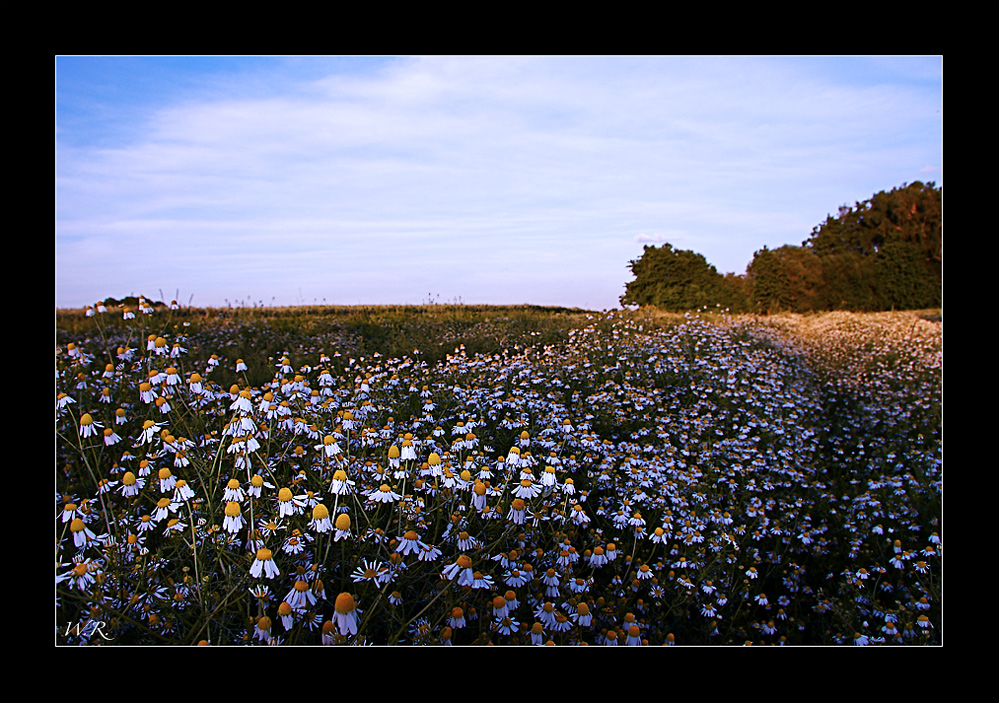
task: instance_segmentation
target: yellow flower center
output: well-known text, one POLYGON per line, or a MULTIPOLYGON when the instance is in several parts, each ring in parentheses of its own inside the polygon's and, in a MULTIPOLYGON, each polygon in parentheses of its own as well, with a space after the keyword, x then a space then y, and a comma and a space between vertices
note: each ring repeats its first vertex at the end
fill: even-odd
POLYGON ((335 601, 335 610, 340 613, 345 614, 352 612, 356 607, 356 603, 352 595, 345 592, 338 595, 335 601))

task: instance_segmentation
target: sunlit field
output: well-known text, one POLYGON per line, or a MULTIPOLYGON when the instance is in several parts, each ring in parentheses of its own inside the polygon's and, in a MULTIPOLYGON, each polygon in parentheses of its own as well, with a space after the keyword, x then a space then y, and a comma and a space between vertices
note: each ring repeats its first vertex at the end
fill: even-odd
POLYGON ((393 307, 187 310, 141 305, 56 313, 55 643, 70 645, 668 645, 909 646, 942 644, 942 322, 938 311, 769 317, 448 305, 393 307))

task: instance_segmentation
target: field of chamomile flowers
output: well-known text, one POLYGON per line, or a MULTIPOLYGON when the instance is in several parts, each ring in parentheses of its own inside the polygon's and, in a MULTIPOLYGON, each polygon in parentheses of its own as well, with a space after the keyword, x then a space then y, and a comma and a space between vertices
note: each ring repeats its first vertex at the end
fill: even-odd
POLYGON ((942 641, 942 322, 938 313, 905 313, 750 316, 458 306, 193 310, 140 302, 139 307, 104 306, 56 313, 55 617, 57 645, 677 645, 940 645, 942 641))

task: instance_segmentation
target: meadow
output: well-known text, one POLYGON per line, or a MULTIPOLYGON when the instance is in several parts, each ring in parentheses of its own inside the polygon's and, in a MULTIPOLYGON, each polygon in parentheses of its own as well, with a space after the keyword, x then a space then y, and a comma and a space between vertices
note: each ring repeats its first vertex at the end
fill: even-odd
POLYGON ((705 310, 684 315, 533 307, 455 305, 193 309, 140 303, 137 307, 56 311, 55 642, 59 645, 709 645, 876 646, 942 645, 942 319, 938 311, 747 316, 705 310))

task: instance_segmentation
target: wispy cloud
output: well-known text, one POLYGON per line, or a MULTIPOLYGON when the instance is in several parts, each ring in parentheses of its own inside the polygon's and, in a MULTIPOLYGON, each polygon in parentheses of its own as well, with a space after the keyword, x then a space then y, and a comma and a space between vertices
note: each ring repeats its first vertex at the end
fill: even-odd
POLYGON ((673 243, 682 240, 682 236, 659 234, 646 234, 642 233, 634 237, 634 241, 637 243, 646 244, 652 244, 673 243))
POLYGON ((835 207, 917 178, 927 163, 939 163, 939 94, 914 79, 872 84, 861 68, 829 75, 824 63, 791 59, 630 57, 416 57, 356 63, 342 60, 324 73, 304 58, 253 65, 228 81, 224 71, 197 75, 190 89, 129 108, 130 126, 117 141, 107 130, 88 136, 86 118, 72 119, 72 105, 58 134, 57 291, 59 305, 80 305, 108 295, 182 287, 207 304, 247 293, 291 305, 299 295, 348 302, 417 302, 430 291, 472 302, 530 302, 598 307, 614 306, 630 276, 627 266, 645 243, 678 242, 705 255, 719 270, 741 272, 761 246, 798 243, 835 207))

